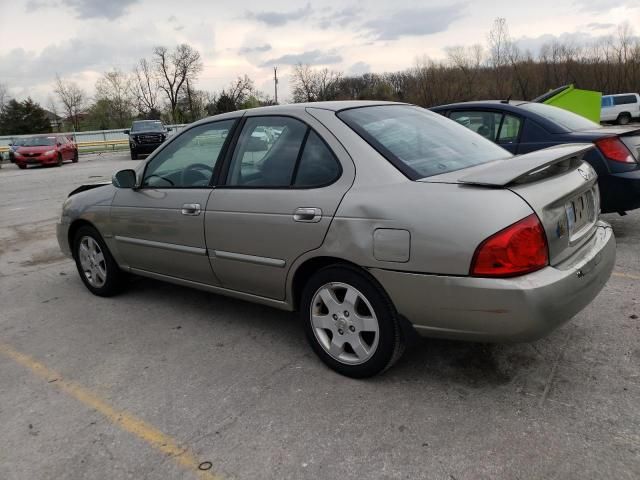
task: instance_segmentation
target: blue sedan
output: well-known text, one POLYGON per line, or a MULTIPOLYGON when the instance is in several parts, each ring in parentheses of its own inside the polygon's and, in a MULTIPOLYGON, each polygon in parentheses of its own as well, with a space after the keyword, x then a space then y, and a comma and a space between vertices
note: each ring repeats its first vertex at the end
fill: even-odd
POLYGON ((501 146, 512 153, 518 155, 560 144, 593 142, 596 147, 584 157, 594 168, 598 174, 602 209, 603 213, 616 212, 623 214, 627 211, 640 208, 640 128, 631 126, 623 127, 604 127, 585 118, 568 111, 545 104, 520 101, 480 101, 451 104, 435 107, 431 109, 465 126, 501 146))

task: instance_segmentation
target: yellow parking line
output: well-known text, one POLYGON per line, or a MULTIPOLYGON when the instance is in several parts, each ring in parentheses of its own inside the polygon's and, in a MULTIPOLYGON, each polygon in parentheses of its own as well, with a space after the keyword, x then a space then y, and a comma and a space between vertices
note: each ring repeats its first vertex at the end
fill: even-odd
POLYGON ((640 280, 640 276, 629 274, 618 272, 613 272, 612 275, 618 277, 630 279, 635 280, 640 280))
POLYGON ((97 411, 119 427, 143 440, 155 449, 169 456, 181 466, 196 473, 199 479, 219 480, 221 479, 210 471, 203 471, 199 469, 200 462, 196 458, 187 448, 182 447, 172 438, 140 419, 126 412, 113 407, 93 393, 72 381, 64 379, 61 375, 35 360, 5 344, 0 343, 0 353, 26 368, 35 374, 61 389, 64 392, 87 406, 97 411))

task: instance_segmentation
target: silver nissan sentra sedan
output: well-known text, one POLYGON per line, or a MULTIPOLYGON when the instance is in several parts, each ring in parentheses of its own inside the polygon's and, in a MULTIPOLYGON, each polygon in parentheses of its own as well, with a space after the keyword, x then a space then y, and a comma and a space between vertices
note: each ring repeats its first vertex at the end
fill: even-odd
POLYGON ((581 159, 591 145, 562 145, 517 157, 455 122, 415 106, 395 103, 358 101, 282 105, 219 115, 191 124, 135 168, 118 171, 109 185, 85 185, 73 191, 65 202, 57 233, 61 250, 75 259, 82 282, 95 295, 109 296, 121 291, 131 273, 300 312, 311 347, 328 366, 345 375, 364 378, 384 371, 402 354, 405 337, 413 331, 425 336, 485 341, 520 341, 538 338, 575 315, 593 300, 611 275, 615 257, 615 240, 610 226, 599 219, 599 196, 594 169, 581 159))

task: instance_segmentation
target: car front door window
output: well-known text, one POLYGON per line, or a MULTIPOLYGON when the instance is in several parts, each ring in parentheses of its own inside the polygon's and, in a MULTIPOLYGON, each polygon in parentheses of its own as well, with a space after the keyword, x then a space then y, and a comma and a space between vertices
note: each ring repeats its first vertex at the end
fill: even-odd
POLYGON ((195 127, 184 133, 169 144, 154 157, 147 166, 142 183, 142 187, 163 188, 202 188, 209 185, 214 170, 223 147, 235 120, 225 120, 195 127))

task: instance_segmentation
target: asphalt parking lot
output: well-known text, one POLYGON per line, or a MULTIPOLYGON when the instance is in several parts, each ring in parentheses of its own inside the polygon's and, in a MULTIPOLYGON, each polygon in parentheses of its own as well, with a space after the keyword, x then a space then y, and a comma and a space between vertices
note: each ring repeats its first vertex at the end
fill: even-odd
POLYGON ((135 279, 123 295, 108 299, 92 296, 81 283, 73 263, 60 255, 55 238, 55 223, 67 193, 80 184, 108 180, 116 170, 134 165, 126 153, 82 156, 78 164, 24 170, 5 164, 0 174, 0 479, 142 479, 195 478, 244 479, 553 479, 638 479, 640 472, 640 212, 604 216, 613 225, 619 243, 616 272, 598 298, 574 320, 544 339, 531 344, 495 345, 425 340, 412 347, 395 367, 382 376, 362 382, 342 377, 327 369, 312 353, 293 314, 145 279, 135 279))

